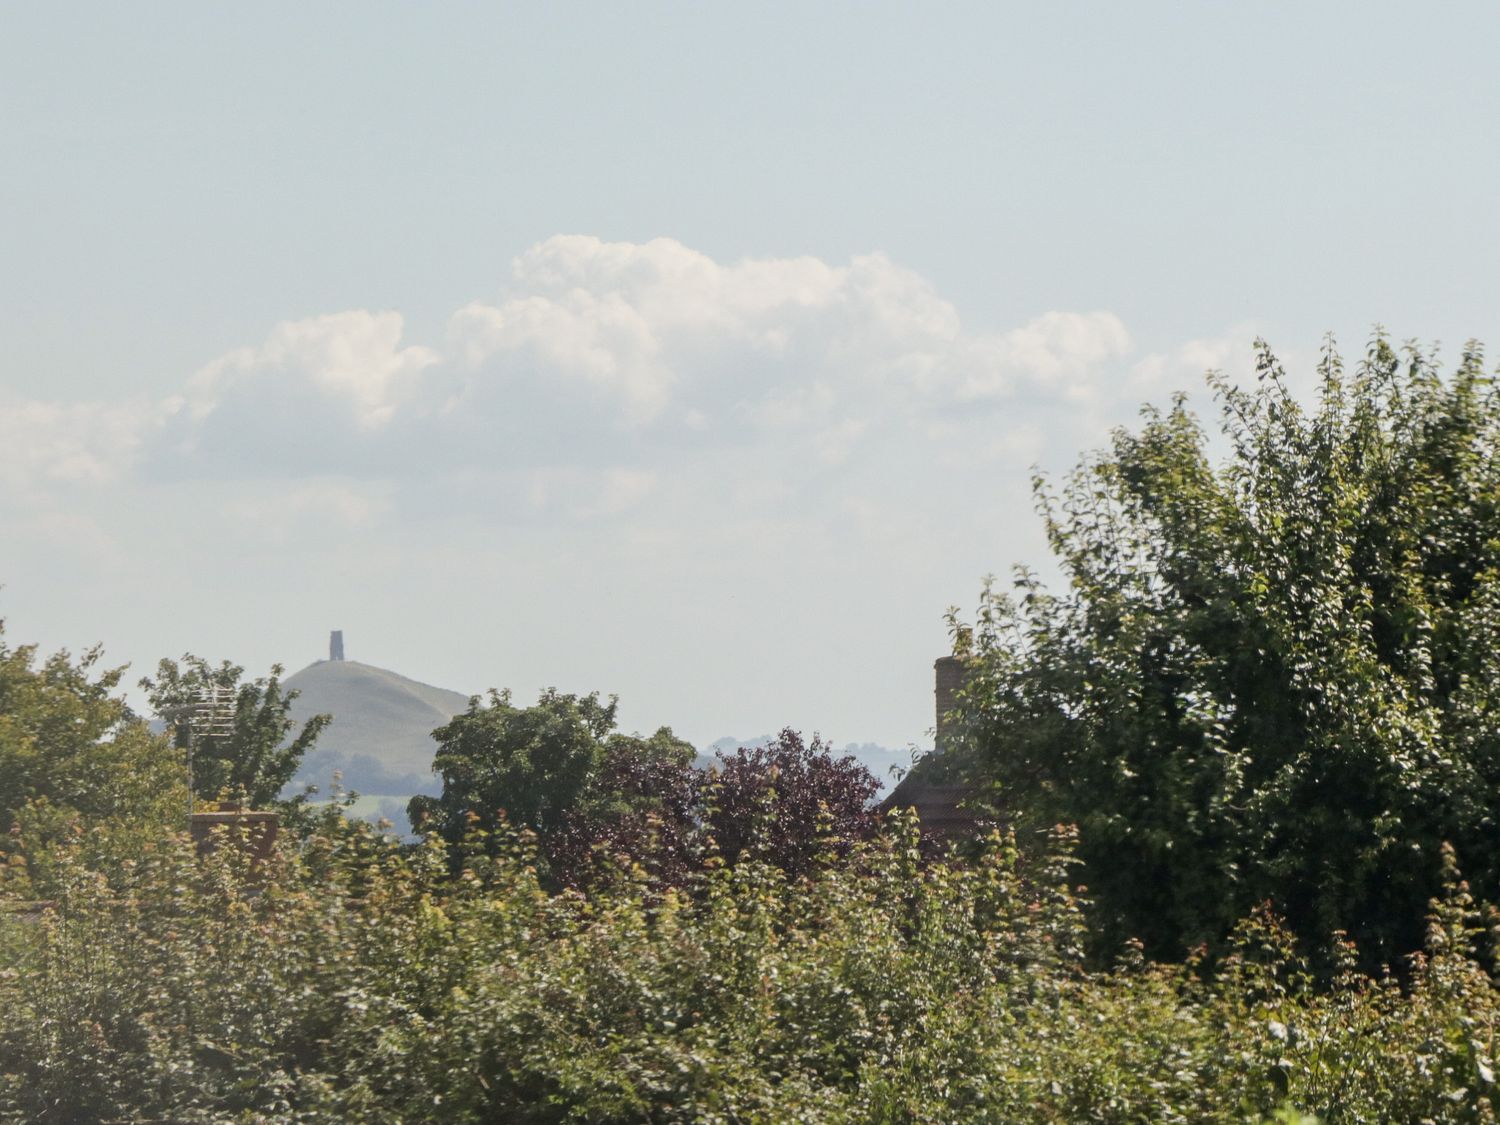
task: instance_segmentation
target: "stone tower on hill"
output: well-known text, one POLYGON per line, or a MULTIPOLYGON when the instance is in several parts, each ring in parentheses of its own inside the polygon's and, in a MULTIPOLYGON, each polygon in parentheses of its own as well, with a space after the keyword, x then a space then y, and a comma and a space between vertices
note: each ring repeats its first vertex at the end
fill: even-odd
POLYGON ((344 649, 343 634, 341 630, 332 630, 330 636, 330 652, 329 659, 332 661, 343 661, 345 657, 344 649))
POLYGON ((288 715, 298 724, 316 714, 331 714, 332 720, 302 762, 292 791, 310 783, 329 793, 337 770, 342 787, 360 793, 359 814, 387 816, 405 832, 405 804, 415 793, 439 794, 442 782, 431 771, 437 745, 430 733, 467 709, 469 696, 409 679, 393 672, 344 657, 334 632, 328 658, 317 661, 284 680, 284 689, 298 692, 288 715))

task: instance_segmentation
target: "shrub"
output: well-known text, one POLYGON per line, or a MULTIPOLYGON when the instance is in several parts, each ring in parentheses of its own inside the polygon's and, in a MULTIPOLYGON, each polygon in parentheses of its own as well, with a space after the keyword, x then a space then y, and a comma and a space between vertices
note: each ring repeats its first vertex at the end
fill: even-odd
POLYGON ((1329 987, 1318 987, 1296 955, 1289 930, 1264 911, 1242 925, 1216 975, 1199 964, 1153 965, 1135 951, 1102 972, 1083 965, 1081 906, 1067 886, 1069 835, 1055 834, 1052 859, 1023 872, 1013 838, 989 837, 970 864, 922 863, 915 826, 903 819, 797 878, 756 859, 704 865, 682 889, 657 890, 640 878, 550 895, 540 883, 530 834, 501 825, 454 876, 442 842, 406 848, 332 817, 315 833, 256 872, 233 846, 200 860, 182 838, 163 840, 133 865, 107 875, 91 869, 79 848, 59 854, 59 900, 38 919, 0 913, 0 1118, 17 1121, 720 1122, 1246 1121, 1294 1111, 1346 1122, 1493 1120, 1495 989, 1479 958, 1487 926, 1450 863, 1447 892, 1431 909, 1428 949, 1404 986, 1347 968, 1329 987))

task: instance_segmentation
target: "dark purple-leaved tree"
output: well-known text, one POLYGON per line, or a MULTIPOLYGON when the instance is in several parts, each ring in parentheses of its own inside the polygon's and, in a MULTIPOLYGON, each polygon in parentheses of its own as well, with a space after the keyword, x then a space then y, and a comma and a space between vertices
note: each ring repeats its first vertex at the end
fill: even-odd
POLYGON ((616 735, 607 740, 605 756, 586 793, 540 841, 555 879, 566 886, 582 887, 623 863, 637 864, 657 884, 683 885, 697 865, 702 773, 693 767, 694 750, 664 729, 650 738, 616 735))
POLYGON ((827 744, 815 735, 810 744, 797 732, 786 728, 767 746, 738 749, 727 755, 720 751, 718 769, 704 788, 705 822, 726 861, 732 863, 747 853, 760 857, 795 876, 807 873, 815 864, 819 853, 869 832, 875 821, 870 802, 880 788, 876 777, 852 756, 833 757, 827 744))

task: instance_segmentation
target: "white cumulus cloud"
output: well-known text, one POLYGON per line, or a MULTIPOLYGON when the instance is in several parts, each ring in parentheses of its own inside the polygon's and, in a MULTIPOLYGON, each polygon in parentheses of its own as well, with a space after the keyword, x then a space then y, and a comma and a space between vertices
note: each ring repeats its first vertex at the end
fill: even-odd
POLYGON ((400 346, 404 320, 398 313, 357 310, 279 324, 261 345, 233 351, 205 366, 188 382, 186 404, 191 417, 199 422, 223 405, 262 397, 321 398, 338 405, 357 429, 378 430, 390 422, 401 402, 413 388, 415 377, 426 367, 439 361, 438 353, 426 347, 400 346))
POLYGON ((1096 414, 1117 422, 1123 400, 1153 396, 1163 379, 1222 359, 1222 341, 1195 341, 1172 352, 1135 358, 1127 326, 1110 311, 1050 311, 998 330, 971 330, 927 278, 875 252, 836 265, 811 257, 766 258, 724 263, 667 237, 636 244, 568 234, 548 239, 519 254, 499 295, 458 308, 439 342, 408 341, 400 313, 357 309, 278 324, 262 340, 213 359, 157 404, 10 402, 0 414, 0 479, 15 487, 98 485, 136 472, 152 481, 276 482, 273 501, 294 513, 363 525, 401 510, 400 489, 423 490, 427 508, 476 506, 498 518, 604 518, 658 503, 729 503, 749 493, 731 482, 747 475, 761 480, 751 492, 802 503, 865 472, 893 473, 889 463, 978 464, 1038 446, 1028 429, 1064 418, 1071 435, 1096 414))

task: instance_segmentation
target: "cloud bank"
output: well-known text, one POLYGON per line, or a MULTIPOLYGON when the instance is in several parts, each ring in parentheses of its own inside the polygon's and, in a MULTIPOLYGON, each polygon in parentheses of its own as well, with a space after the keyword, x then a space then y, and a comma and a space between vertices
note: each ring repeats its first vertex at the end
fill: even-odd
POLYGON ((797 466, 804 480, 916 441, 951 460, 955 430, 990 425, 974 452, 1024 449, 1024 415, 1049 408, 1108 416, 1128 397, 1145 398, 1190 363, 1221 358, 1217 342, 1185 346, 1179 355, 1136 356, 1128 328, 1108 311, 1049 311, 1003 331, 971 331, 925 278, 877 253, 835 266, 811 257, 748 260, 725 265, 670 238, 635 244, 562 234, 517 256, 504 292, 454 311, 441 341, 409 342, 396 311, 351 310, 276 325, 263 341, 217 358, 186 379, 178 393, 156 402, 6 402, 0 418, 0 478, 15 495, 67 487, 97 488, 121 481, 319 481, 316 487, 285 485, 297 508, 324 506, 342 520, 363 520, 386 504, 374 493, 390 485, 482 483, 512 514, 551 509, 574 518, 605 518, 632 509, 685 467, 726 455, 797 466))

